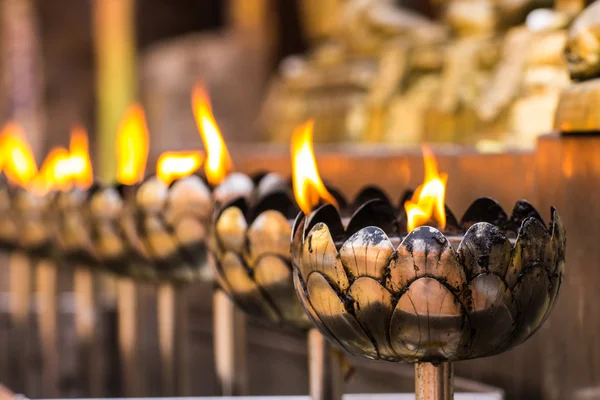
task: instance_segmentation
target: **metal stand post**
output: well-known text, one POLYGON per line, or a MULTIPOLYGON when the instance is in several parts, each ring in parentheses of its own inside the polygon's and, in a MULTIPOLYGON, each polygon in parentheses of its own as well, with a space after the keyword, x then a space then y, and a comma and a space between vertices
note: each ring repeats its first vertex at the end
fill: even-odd
POLYGON ((309 330, 308 335, 309 376, 309 389, 312 400, 341 400, 343 393, 344 378, 340 355, 332 354, 332 348, 326 338, 315 328, 309 330))
POLYGON ((215 360, 215 365, 218 378, 220 382, 222 396, 233 396, 246 395, 248 391, 247 360, 246 349, 246 321, 245 317, 235 306, 222 290, 216 289, 213 296, 213 305, 214 311, 213 315, 215 360))
POLYGON ((453 365, 449 362, 442 363, 438 365, 423 362, 415 364, 415 384, 416 400, 449 400, 453 399, 453 365))

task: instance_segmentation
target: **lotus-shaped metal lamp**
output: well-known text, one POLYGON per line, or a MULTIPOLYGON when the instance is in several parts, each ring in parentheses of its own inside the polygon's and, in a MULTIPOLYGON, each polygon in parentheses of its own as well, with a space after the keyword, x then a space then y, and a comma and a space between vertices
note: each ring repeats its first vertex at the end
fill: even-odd
POLYGON ((552 208, 550 224, 546 226, 536 210, 526 201, 518 201, 510 218, 494 200, 483 198, 475 201, 458 224, 450 212, 446 212, 447 223, 444 232, 430 226, 421 226, 407 233, 405 212, 397 211, 382 199, 366 201, 348 220, 343 221, 335 207, 326 204, 307 216, 300 214, 293 229, 292 255, 296 290, 312 320, 322 333, 349 353, 379 360, 437 364, 498 354, 523 342, 537 330, 548 315, 557 296, 565 264, 565 231, 556 210, 552 208))

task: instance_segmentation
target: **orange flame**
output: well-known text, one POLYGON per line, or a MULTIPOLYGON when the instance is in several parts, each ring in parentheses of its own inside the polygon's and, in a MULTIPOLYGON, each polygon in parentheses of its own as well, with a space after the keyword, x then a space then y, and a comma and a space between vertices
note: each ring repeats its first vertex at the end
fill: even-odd
POLYGON ((205 172, 208 182, 212 185, 218 185, 233 169, 233 164, 217 124, 214 118, 209 98, 201 84, 197 84, 192 93, 192 107, 196 121, 197 126, 200 132, 207 154, 205 165, 205 172))
POLYGON ((32 181, 29 189, 39 195, 43 195, 52 190, 59 190, 64 191, 69 190, 72 186, 72 180, 73 176, 71 155, 69 151, 62 147, 56 147, 51 150, 44 161, 37 176, 32 181))
POLYGON ((117 182, 127 185, 131 185, 142 180, 144 176, 149 148, 149 136, 144 111, 140 104, 134 104, 128 108, 122 117, 118 127, 116 142, 117 164, 117 182))
POLYGON ((204 160, 204 155, 198 151, 188 151, 184 152, 167 152, 160 155, 157 162, 156 173, 158 178, 167 185, 177 179, 185 177, 190 175, 198 170, 204 160))
POLYGON ((80 126, 75 126, 71 131, 69 150, 70 156, 70 174, 74 184, 81 189, 87 189, 93 184, 93 171, 89 151, 88 135, 84 128, 80 126))
POLYGON ((409 232, 419 226, 426 224, 430 221, 434 221, 441 229, 445 228, 446 223, 445 202, 445 195, 448 176, 444 173, 440 174, 438 172, 437 163, 431 151, 426 145, 421 148, 423 152, 425 175, 423 184, 417 188, 411 200, 407 201, 404 206, 406 211, 409 232))
POLYGON ((0 151, 4 161, 3 170, 8 180, 25 188, 27 188, 38 173, 37 165, 31 149, 20 126, 14 123, 7 123, 0 133, 0 151))
POLYGON ((291 139, 292 171, 294 196, 301 210, 308 215, 312 210, 316 206, 323 202, 332 204, 337 207, 337 203, 333 196, 328 192, 319 175, 312 144, 313 140, 313 133, 314 121, 311 120, 298 127, 295 131, 291 139))

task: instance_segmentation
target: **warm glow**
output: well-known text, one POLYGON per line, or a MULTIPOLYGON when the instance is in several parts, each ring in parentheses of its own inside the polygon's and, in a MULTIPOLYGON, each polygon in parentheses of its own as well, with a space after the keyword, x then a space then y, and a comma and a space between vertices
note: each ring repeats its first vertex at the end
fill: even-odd
POLYGON ((411 231, 417 227, 428 223, 432 220, 441 229, 445 228, 446 223, 445 204, 445 195, 447 179, 447 174, 439 174, 436 161, 429 147, 423 146, 424 170, 425 174, 424 183, 417 188, 411 200, 408 201, 404 204, 407 216, 408 231, 411 231))
POLYGON ((38 172, 37 165, 31 149, 20 126, 14 123, 7 123, 0 134, 0 149, 1 157, 4 161, 3 170, 8 180, 23 187, 28 187, 29 185, 36 176, 38 172))
POLYGON ((308 121, 296 129, 291 139, 292 170, 294 195, 301 210, 307 215, 311 212, 313 208, 323 203, 330 203, 337 206, 337 203, 333 197, 327 190, 320 177, 317 166, 313 149, 312 140, 314 121, 308 121))
POLYGON ((212 108, 208 96, 202 86, 199 83, 194 89, 192 95, 192 108, 207 154, 205 165, 205 172, 208 182, 212 185, 218 185, 233 169, 233 165, 229 154, 216 122, 212 113, 212 108))
POLYGON ((187 151, 185 152, 169 152, 161 154, 157 162, 156 173, 158 178, 167 185, 174 181, 174 180, 188 176, 197 171, 201 166, 205 156, 200 151, 187 151))
POLYGON ((144 111, 140 105, 136 104, 127 109, 120 121, 118 128, 116 142, 117 170, 117 179, 119 183, 127 185, 132 185, 142 180, 144 176, 149 148, 149 136, 144 111))
POLYGON ((87 189, 93 184, 93 173, 89 150, 88 138, 87 133, 83 127, 77 126, 72 129, 69 148, 70 158, 69 165, 72 181, 78 188, 87 189))
POLYGON ((52 190, 58 190, 65 191, 71 188, 73 180, 72 163, 70 153, 67 149, 60 147, 52 149, 48 154, 41 167, 39 173, 32 182, 29 189, 38 195, 42 195, 52 190))

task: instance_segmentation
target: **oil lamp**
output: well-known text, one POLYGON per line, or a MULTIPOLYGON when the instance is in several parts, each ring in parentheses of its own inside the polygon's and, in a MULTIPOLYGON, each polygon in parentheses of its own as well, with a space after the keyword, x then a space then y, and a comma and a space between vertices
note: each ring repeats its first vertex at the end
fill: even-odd
POLYGON ((295 288, 307 313, 324 336, 349 353, 377 360, 416 363, 416 399, 447 399, 453 396, 453 361, 490 356, 509 350, 529 338, 541 325, 548 315, 557 296, 565 264, 565 231, 556 210, 552 209, 549 227, 527 201, 519 201, 509 217, 494 200, 486 198, 476 200, 458 223, 444 205, 446 176, 438 173, 434 158, 425 150, 425 181, 405 204, 404 209, 396 210, 386 202, 379 199, 365 201, 349 218, 342 218, 334 205, 326 204, 311 212, 299 215, 292 230, 292 253, 295 288))

